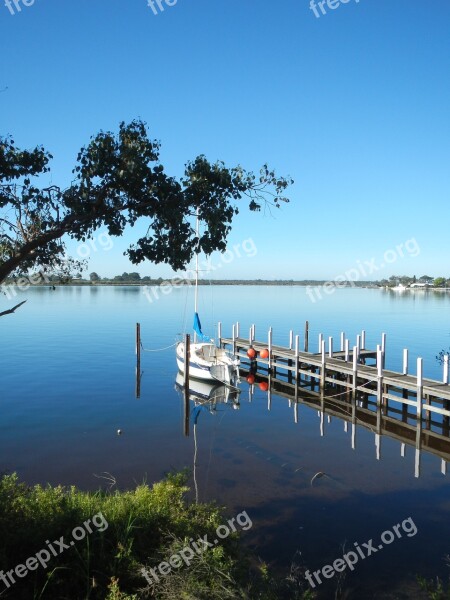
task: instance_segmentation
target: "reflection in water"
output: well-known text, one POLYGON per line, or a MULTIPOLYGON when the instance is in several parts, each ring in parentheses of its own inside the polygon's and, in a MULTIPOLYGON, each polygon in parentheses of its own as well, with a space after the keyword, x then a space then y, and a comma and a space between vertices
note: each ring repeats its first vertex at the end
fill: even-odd
MULTIPOLYGON (((200 415, 203 411, 214 416, 222 410, 233 409, 238 410, 240 406, 239 400, 240 392, 238 388, 216 383, 212 383, 201 380, 190 378, 189 382, 188 397, 185 396, 185 402, 193 402, 194 406, 191 416, 193 425, 194 443, 193 477, 194 481, 196 502, 198 503, 199 497, 197 478, 197 456, 198 452, 197 435, 197 429, 200 415)), ((185 395, 184 376, 179 372, 177 373, 175 386, 176 390, 185 395)), ((185 435, 189 435, 189 430, 186 430, 185 435)))

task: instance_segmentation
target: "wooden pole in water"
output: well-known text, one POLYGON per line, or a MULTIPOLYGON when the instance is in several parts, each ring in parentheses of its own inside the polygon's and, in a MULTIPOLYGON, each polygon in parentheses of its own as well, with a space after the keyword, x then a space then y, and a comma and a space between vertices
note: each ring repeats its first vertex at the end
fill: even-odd
POLYGON ((296 402, 297 400, 298 389, 299 381, 299 335, 295 335, 295 375, 296 397, 296 402))
POLYGON ((333 358, 333 337, 330 336, 329 339, 329 358, 333 358))
POLYGON ((421 424, 422 415, 423 393, 423 358, 417 358, 417 422, 421 424))
POLYGON ((448 385, 449 381, 449 355, 445 353, 444 357, 443 372, 443 383, 448 385))
POLYGON ((354 346, 353 349, 353 390, 352 388, 353 395, 353 399, 356 399, 357 385, 357 378, 358 350, 357 346, 354 346))
POLYGON ((218 322, 218 344, 220 348, 222 344, 222 323, 220 322, 218 322))
POLYGON ((323 334, 321 332, 319 335, 319 342, 318 349, 318 353, 321 353, 322 349, 323 334))
POLYGON ((190 434, 189 429, 190 410, 189 389, 189 374, 190 352, 190 335, 186 333, 184 344, 184 434, 187 438, 190 434))
POLYGON ((137 399, 139 399, 141 394, 141 342, 140 323, 137 323, 136 326, 136 385, 135 394, 137 399))
POLYGON ((240 330, 240 325, 238 321, 236 324, 236 338, 239 338, 240 330))
POLYGON ((141 363, 140 362, 141 354, 141 338, 140 327, 140 323, 136 323, 136 350, 137 362, 141 363))
POLYGON ((381 347, 377 345, 377 404, 383 404, 383 373, 382 354, 381 347))
POLYGON ((292 350, 293 346, 293 332, 294 331, 290 330, 289 339, 289 349, 292 350))
POLYGON ((272 338, 273 332, 272 327, 270 327, 268 333, 268 353, 269 351, 268 364, 269 372, 271 371, 272 367, 272 338))
POLYGON ((383 333, 382 336, 382 342, 381 347, 382 345, 383 361, 383 369, 385 368, 385 364, 386 348, 386 333, 383 333))
POLYGON ((340 348, 342 353, 345 349, 345 343, 346 339, 345 336, 345 332, 341 332, 341 344, 340 348))
POLYGON ((363 351, 366 347, 366 331, 364 330, 362 330, 361 335, 361 349, 363 349, 363 351))
POLYGON ((309 351, 309 321, 306 321, 305 324, 305 332, 304 347, 304 351, 307 352, 309 351))
POLYGON ((403 352, 403 375, 407 375, 408 373, 408 349, 404 349, 403 352))
POLYGON ((236 335, 235 326, 233 323, 232 330, 232 335, 233 351, 233 355, 237 354, 236 353, 236 335))
POLYGON ((349 339, 346 339, 345 342, 345 361, 348 362, 349 360, 349 339))
POLYGON ((325 342, 326 341, 322 340, 321 353, 321 373, 320 388, 322 392, 325 388, 326 370, 326 359, 325 342))

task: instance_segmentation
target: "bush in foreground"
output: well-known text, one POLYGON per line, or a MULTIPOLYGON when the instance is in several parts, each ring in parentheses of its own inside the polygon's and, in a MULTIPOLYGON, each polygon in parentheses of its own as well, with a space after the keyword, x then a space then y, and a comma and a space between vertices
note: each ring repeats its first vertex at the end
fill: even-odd
POLYGON ((227 521, 216 504, 197 504, 187 502, 186 473, 171 475, 152 486, 142 485, 131 491, 99 492, 89 493, 74 488, 30 486, 20 483, 16 474, 3 476, 0 482, 0 593, 4 599, 33 600, 57 599, 62 600, 137 600, 141 598, 172 600, 266 600, 311 598, 310 593, 302 591, 297 581, 289 580, 278 581, 271 577, 266 568, 251 567, 255 562, 241 546, 238 533, 233 533, 214 547, 195 554, 187 567, 185 563, 151 585, 143 574, 174 555, 198 538, 214 539, 217 528, 227 521))

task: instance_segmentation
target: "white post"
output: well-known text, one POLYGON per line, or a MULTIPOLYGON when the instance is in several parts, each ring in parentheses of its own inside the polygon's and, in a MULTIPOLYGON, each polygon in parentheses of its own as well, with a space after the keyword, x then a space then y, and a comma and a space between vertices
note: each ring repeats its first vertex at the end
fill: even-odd
POLYGON ((408 349, 404 349, 403 352, 403 375, 407 375, 408 373, 408 349))
POLYGON ((319 335, 319 341, 318 352, 320 353, 321 351, 323 338, 323 334, 321 332, 319 335))
POLYGON ((363 351, 366 347, 366 331, 364 330, 362 330, 361 335, 361 349, 363 349, 363 351))
POLYGON ((222 332, 222 326, 221 322, 218 322, 218 340, 219 346, 221 346, 222 332))
POLYGON ((289 341, 289 349, 292 350, 293 344, 293 332, 294 331, 290 330, 289 341))
POLYGON ((232 332, 233 350, 233 354, 236 354, 236 338, 235 325, 233 324, 232 328, 232 332))
POLYGON ((358 353, 359 355, 359 351, 361 348, 361 335, 357 335, 357 338, 356 345, 358 349, 358 353))
POLYGON ((238 321, 236 324, 236 338, 239 338, 240 329, 240 325, 238 321))
POLYGON ((377 350, 377 402, 380 407, 383 402, 383 365, 381 348, 377 350))
POLYGON ((357 346, 354 346, 353 349, 353 396, 356 397, 357 379, 357 364, 358 354, 357 350, 358 350, 357 346))
MULTIPOLYGON (((299 359, 299 346, 300 340, 299 335, 295 335, 295 374, 296 390, 296 394, 298 390, 299 374, 299 362, 298 357, 299 359)), ((297 403, 297 399, 296 397, 296 401, 297 403)))
POLYGON ((403 443, 401 445, 401 457, 404 458, 405 456, 405 451, 406 445, 407 444, 403 443))
POLYGON ((421 423, 422 414, 423 394, 423 358, 417 358, 417 414, 418 424, 421 423))
POLYGON ((333 358, 333 337, 329 337, 329 357, 332 358, 333 358))
POLYGON ((252 340, 254 341, 256 336, 256 332, 255 325, 254 323, 252 326, 252 340))
POLYGON ((325 342, 326 341, 322 340, 321 344, 321 356, 322 354, 321 363, 322 363, 321 370, 321 378, 320 387, 322 391, 325 387, 325 377, 326 365, 326 361, 325 354, 326 356, 325 346, 325 342))
POLYGON ((445 353, 444 357, 443 374, 443 383, 448 385, 449 381, 449 355, 445 353))
POLYGON ((343 352, 345 348, 345 343, 346 339, 345 336, 345 332, 341 332, 341 342, 340 346, 341 352, 343 352))
POLYGON ((269 361, 268 365, 269 369, 270 370, 272 366, 272 335, 273 331, 271 326, 269 329, 268 336, 268 341, 269 361))
POLYGON ((252 345, 253 339, 252 337, 253 331, 252 327, 250 327, 249 334, 249 345, 252 345))
POLYGON ((446 475, 447 471, 447 464, 445 460, 443 459, 442 458, 441 465, 441 473, 444 475, 446 475))
POLYGON ((383 362, 383 368, 385 368, 386 347, 386 335, 384 332, 382 335, 382 344, 383 362))
POLYGON ((349 339, 346 339, 345 342, 345 361, 348 362, 349 360, 349 339))

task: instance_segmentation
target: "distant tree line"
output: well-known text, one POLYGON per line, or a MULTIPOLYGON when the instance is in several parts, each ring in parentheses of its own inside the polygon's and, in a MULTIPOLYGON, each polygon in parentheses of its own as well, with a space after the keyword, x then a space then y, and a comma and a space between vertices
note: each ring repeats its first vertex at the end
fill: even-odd
POLYGON ((435 277, 424 275, 418 278, 415 276, 412 277, 404 275, 400 276, 394 275, 387 279, 383 279, 378 283, 383 286, 392 287, 401 284, 405 286, 408 286, 415 283, 419 283, 428 285, 434 287, 450 287, 450 279, 443 276, 435 277))

